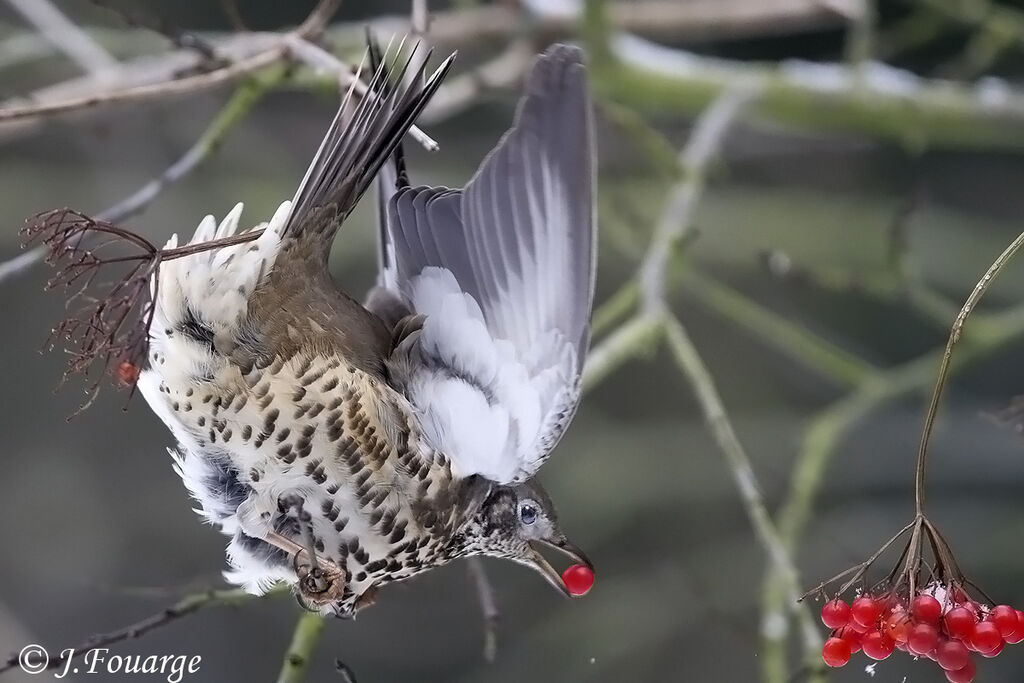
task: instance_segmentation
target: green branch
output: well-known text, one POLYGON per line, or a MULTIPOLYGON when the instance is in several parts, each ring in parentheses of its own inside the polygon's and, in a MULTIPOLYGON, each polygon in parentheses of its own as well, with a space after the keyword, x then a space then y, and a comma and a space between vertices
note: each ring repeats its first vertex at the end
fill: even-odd
POLYGON ((325 624, 325 618, 316 612, 303 612, 296 625, 291 642, 285 656, 280 673, 277 679, 277 683, 300 683, 305 680, 311 657, 319 640, 325 624))
POLYGON ((749 331, 762 341, 823 376, 840 385, 856 387, 877 372, 876 368, 852 354, 837 347, 723 284, 707 276, 691 271, 683 277, 683 287, 693 294, 695 301, 715 311, 728 321, 749 331))
POLYGON ((593 89, 603 97, 645 110, 676 113, 701 111, 723 91, 736 86, 757 88, 762 93, 751 112, 760 118, 810 131, 852 132, 901 143, 916 149, 924 147, 997 149, 1024 152, 1024 96, 1009 88, 999 104, 984 101, 975 87, 955 82, 921 78, 905 71, 873 69, 858 78, 848 66, 836 64, 807 64, 779 67, 711 58, 682 52, 676 60, 670 54, 656 64, 618 62, 595 72, 593 89))

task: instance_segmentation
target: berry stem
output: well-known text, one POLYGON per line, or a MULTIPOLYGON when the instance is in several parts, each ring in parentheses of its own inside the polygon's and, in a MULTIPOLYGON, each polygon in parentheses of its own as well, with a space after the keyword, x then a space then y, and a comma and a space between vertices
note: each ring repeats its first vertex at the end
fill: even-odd
POLYGON ((870 557, 865 561, 834 576, 808 591, 801 597, 801 601, 814 594, 823 594, 826 587, 847 576, 854 575, 837 591, 840 595, 844 593, 857 582, 861 580, 867 571, 890 546, 918 524, 918 520, 916 519, 904 527, 887 541, 870 557))
POLYGON ((924 488, 928 445, 940 400, 948 377, 953 347, 960 339, 966 320, 974 309, 995 278, 1016 253, 1024 244, 1024 233, 1021 233, 997 258, 978 282, 960 310, 953 324, 940 365, 938 376, 926 417, 917 456, 915 482, 915 511, 917 516, 922 517, 924 513, 925 492, 924 488))

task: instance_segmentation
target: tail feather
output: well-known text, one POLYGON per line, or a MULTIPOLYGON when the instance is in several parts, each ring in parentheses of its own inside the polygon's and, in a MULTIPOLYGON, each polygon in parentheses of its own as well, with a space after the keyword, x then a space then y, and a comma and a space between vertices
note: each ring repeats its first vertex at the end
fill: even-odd
POLYGON ((292 201, 292 211, 285 228, 286 237, 314 239, 324 251, 328 250, 342 219, 352 210, 394 151, 438 88, 451 67, 455 54, 450 56, 427 78, 427 58, 421 61, 408 79, 406 75, 413 57, 387 65, 377 54, 370 57, 377 62, 365 93, 350 116, 345 116, 354 95, 355 84, 349 88, 337 113, 292 201), (316 211, 322 207, 335 209, 326 213, 316 211))
MULTIPOLYGON (((380 170, 377 177, 378 240, 378 287, 394 289, 391 276, 395 271, 393 248, 390 242, 390 232, 388 226, 388 205, 393 195, 410 186, 403 145, 400 140, 380 170)), ((379 44, 368 30, 367 35, 367 51, 371 70, 376 72, 384 62, 384 56, 379 44)), ((378 94, 387 98, 395 87, 388 81, 380 81, 378 94)))

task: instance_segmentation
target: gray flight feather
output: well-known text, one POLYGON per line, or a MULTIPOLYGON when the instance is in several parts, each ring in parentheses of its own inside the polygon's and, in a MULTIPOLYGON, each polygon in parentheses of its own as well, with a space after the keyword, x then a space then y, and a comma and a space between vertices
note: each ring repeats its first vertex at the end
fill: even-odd
MULTIPOLYGON (((523 461, 515 476, 518 481, 531 474, 558 440, 573 415, 579 394, 579 380, 588 344, 596 258, 594 198, 595 164, 592 115, 580 49, 557 45, 537 59, 527 79, 514 125, 484 162, 464 190, 435 187, 395 188, 385 218, 381 285, 404 296, 411 305, 413 279, 432 266, 450 271, 461 290, 477 302, 491 338, 510 342, 529 373, 537 377, 556 366, 561 380, 546 385, 545 392, 553 394, 541 403, 545 432, 532 445, 541 452, 516 454, 523 461)), ((459 358, 430 357, 434 366, 452 363, 448 376, 459 376, 491 396, 491 378, 469 376, 459 358)))
POLYGON ((397 191, 392 199, 392 238, 399 281, 406 281, 428 266, 441 266, 451 271, 464 290, 478 302, 493 334, 527 348, 541 330, 557 328, 576 345, 578 362, 582 364, 589 339, 589 320, 592 305, 595 273, 594 152, 592 117, 579 49, 560 44, 538 59, 529 76, 514 126, 486 159, 465 190, 421 187, 397 191), (515 278, 524 278, 515 301, 507 299, 515 278))

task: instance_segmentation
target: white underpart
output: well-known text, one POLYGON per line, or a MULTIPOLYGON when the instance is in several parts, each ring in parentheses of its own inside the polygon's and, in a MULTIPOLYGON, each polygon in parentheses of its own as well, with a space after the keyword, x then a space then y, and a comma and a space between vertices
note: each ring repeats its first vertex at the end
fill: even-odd
MULTIPOLYGON (((199 505, 195 511, 212 523, 219 523, 225 533, 234 534, 238 521, 217 514, 224 503, 209 498, 204 480, 211 468, 196 453, 201 450, 193 434, 182 426, 160 391, 161 385, 177 388, 192 386, 196 377, 214 375, 228 363, 226 359, 182 332, 181 325, 189 307, 201 324, 213 330, 215 340, 234 336, 246 315, 249 296, 271 270, 281 246, 281 236, 290 207, 287 201, 281 204, 270 221, 252 228, 266 230, 256 240, 167 261, 161 264, 157 274, 156 293, 154 317, 149 331, 150 349, 148 366, 140 375, 138 387, 152 409, 179 440, 183 454, 172 453, 175 469, 199 505)), ((188 244, 196 244, 236 234, 243 206, 240 202, 217 224, 213 216, 206 216, 200 223, 188 244)), ((173 235, 165 247, 178 247, 178 235, 173 235)))
POLYGON ((409 282, 409 294, 413 310, 426 316, 419 342, 428 362, 415 370, 407 392, 410 400, 420 413, 425 435, 432 445, 448 455, 459 475, 479 474, 500 483, 523 479, 525 470, 549 450, 560 406, 572 403, 567 387, 574 383, 576 350, 555 331, 545 332, 527 352, 517 350, 511 341, 492 337, 478 303, 461 289, 449 270, 429 266, 409 282), (438 359, 454 373, 429 362, 430 357, 438 359))

